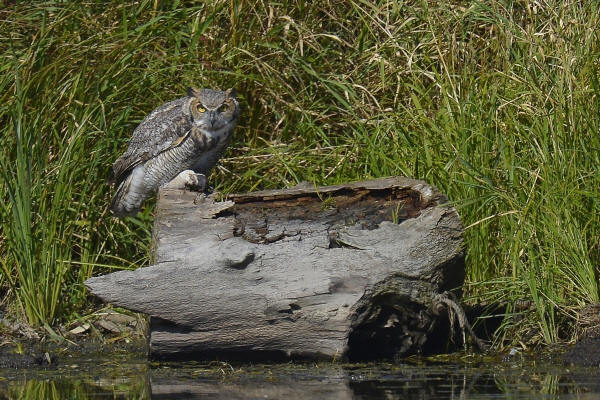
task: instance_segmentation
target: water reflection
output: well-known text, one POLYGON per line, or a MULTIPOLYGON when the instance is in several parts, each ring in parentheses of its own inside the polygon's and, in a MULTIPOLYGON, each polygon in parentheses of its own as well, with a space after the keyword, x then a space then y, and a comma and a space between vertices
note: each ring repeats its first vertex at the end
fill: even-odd
POLYGON ((85 380, 62 378, 58 378, 52 380, 26 379, 13 382, 0 390, 0 397, 8 399, 21 399, 34 400, 47 399, 52 400, 75 399, 145 399, 150 398, 147 385, 143 383, 139 384, 130 381, 126 384, 116 385, 110 384, 106 385, 98 384, 85 380))
POLYGON ((0 398, 13 399, 159 399, 183 398, 188 399, 454 399, 493 399, 498 397, 516 399, 600 399, 599 368, 566 368, 559 365, 540 365, 524 362, 510 364, 462 363, 447 363, 434 365, 396 364, 345 365, 335 364, 240 365, 232 367, 226 364, 150 364, 141 358, 137 360, 125 359, 100 362, 92 360, 68 364, 53 368, 33 370, 0 370, 0 398))

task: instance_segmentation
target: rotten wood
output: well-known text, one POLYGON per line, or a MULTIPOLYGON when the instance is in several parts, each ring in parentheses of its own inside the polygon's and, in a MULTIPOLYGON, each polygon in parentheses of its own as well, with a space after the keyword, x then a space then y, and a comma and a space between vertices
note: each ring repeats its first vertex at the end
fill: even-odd
POLYGON ((404 356, 418 352, 431 352, 443 346, 448 337, 447 322, 437 295, 453 289, 459 294, 464 277, 464 258, 461 223, 456 211, 439 191, 421 181, 395 177, 318 188, 306 183, 290 189, 265 191, 230 196, 224 201, 197 193, 170 189, 160 190, 154 229, 154 265, 134 271, 121 271, 90 279, 85 283, 92 293, 113 304, 150 315, 150 353, 155 358, 286 359, 290 358, 363 359, 404 356))

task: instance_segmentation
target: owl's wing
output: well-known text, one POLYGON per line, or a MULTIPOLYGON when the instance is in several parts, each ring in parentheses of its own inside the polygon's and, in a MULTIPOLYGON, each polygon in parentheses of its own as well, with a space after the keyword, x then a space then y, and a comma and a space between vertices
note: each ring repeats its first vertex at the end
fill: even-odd
POLYGON ((165 104, 151 112, 134 131, 127 150, 124 154, 117 159, 113 165, 113 182, 118 184, 126 178, 136 166, 156 156, 160 153, 179 144, 188 136, 192 126, 190 114, 183 112, 189 98, 181 98, 165 104))

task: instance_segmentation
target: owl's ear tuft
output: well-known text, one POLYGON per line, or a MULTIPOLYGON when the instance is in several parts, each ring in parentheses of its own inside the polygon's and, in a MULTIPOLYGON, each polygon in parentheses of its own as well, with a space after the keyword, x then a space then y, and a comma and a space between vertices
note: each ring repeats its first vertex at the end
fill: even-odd
POLYGON ((194 88, 190 87, 188 87, 187 90, 187 95, 190 97, 198 97, 200 93, 200 91, 194 88))
POLYGON ((236 96, 236 90, 234 88, 230 88, 225 91, 226 96, 230 98, 235 98, 236 96))

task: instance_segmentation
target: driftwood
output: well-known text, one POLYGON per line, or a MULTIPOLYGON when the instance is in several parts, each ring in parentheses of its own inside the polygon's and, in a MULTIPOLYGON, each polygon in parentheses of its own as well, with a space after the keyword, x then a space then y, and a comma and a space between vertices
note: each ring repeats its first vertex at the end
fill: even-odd
POLYGON ((461 223, 457 212, 437 190, 423 182, 404 178, 383 178, 369 181, 317 188, 307 184, 284 190, 265 191, 231 196, 225 201, 216 201, 214 196, 170 189, 160 190, 154 229, 154 265, 133 271, 121 271, 90 279, 85 283, 91 292, 107 302, 150 315, 150 354, 156 358, 285 359, 289 358, 366 359, 407 355, 422 351, 433 351, 448 339, 447 317, 440 295, 453 288, 458 295, 464 278, 464 258, 461 223))

